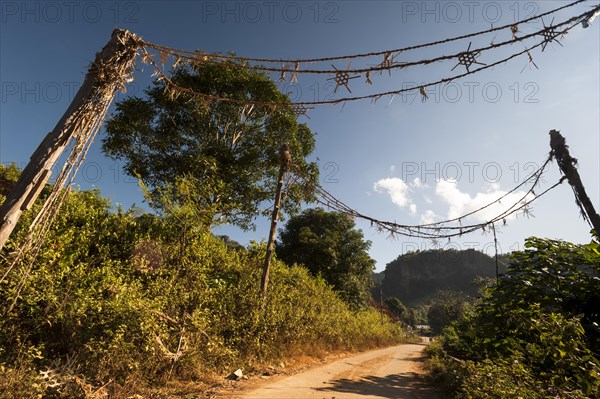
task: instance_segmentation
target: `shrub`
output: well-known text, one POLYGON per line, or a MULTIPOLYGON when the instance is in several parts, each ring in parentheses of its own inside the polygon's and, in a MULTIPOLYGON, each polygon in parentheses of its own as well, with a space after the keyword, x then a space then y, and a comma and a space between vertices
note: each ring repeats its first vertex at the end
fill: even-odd
MULTIPOLYGON (((356 350, 398 342, 402 335, 398 326, 372 309, 355 312, 322 279, 312 277, 305 268, 286 265, 277 260, 273 261, 270 288, 264 299, 260 291, 260 276, 265 244, 255 244, 246 249, 232 249, 222 240, 196 224, 185 212, 154 216, 135 210, 113 210, 97 191, 72 192, 63 210, 45 239, 39 255, 33 264, 23 262, 11 270, 5 263, 0 271, 7 274, 0 287, 0 299, 4 313, 0 321, 0 376, 7 385, 0 393, 17 392, 20 397, 58 397, 67 391, 74 398, 101 388, 114 397, 127 396, 141 386, 161 384, 172 378, 184 379, 201 377, 206 372, 228 373, 232 368, 257 366, 302 353, 314 355, 327 350, 356 350), (50 371, 62 393, 40 379, 40 371, 50 371)), ((27 212, 4 251, 5 257, 26 233, 26 223, 31 220, 33 212, 27 212)))
POLYGON ((478 398, 490 397, 505 398, 583 398, 600 396, 600 364, 592 348, 598 348, 597 315, 597 282, 600 260, 597 243, 581 246, 550 240, 531 238, 526 243, 527 250, 513 254, 514 263, 510 265, 507 272, 482 300, 475 310, 443 331, 439 345, 432 346, 429 351, 432 357, 429 363, 431 377, 457 397, 478 398))

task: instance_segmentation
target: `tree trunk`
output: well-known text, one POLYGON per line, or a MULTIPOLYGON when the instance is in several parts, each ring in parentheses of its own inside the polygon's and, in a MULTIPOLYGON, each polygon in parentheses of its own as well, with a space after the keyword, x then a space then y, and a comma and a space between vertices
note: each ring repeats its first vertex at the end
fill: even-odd
POLYGON ((23 212, 31 207, 50 177, 52 168, 72 138, 80 134, 78 127, 80 123, 73 123, 83 113, 86 105, 96 101, 96 95, 101 92, 112 92, 112 98, 124 82, 115 79, 114 75, 120 75, 121 80, 125 73, 129 73, 135 59, 139 45, 139 38, 126 30, 114 29, 110 40, 102 50, 96 54, 95 60, 90 67, 82 84, 68 108, 53 130, 46 136, 32 155, 28 164, 22 172, 16 184, 0 207, 0 250, 4 246, 23 212))

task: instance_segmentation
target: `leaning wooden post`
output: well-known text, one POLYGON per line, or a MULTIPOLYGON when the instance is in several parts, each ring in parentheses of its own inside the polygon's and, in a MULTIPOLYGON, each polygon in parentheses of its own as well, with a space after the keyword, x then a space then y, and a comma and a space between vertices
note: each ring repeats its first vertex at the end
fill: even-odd
POLYGON ((280 156, 281 165, 280 167, 274 205, 271 222, 271 226, 269 234, 267 250, 263 270, 261 285, 261 290, 263 294, 266 294, 269 280, 269 271, 273 253, 276 233, 277 224, 279 217, 280 206, 285 174, 288 172, 292 164, 291 154, 290 154, 288 145, 286 144, 281 147, 280 156))
POLYGON ((566 144, 565 139, 557 130, 550 130, 550 144, 553 154, 556 159, 559 166, 574 191, 576 203, 580 208, 582 216, 592 225, 596 233, 596 236, 600 237, 600 217, 596 212, 593 205, 586 192, 576 168, 577 160, 571 157, 566 144))
POLYGON ((112 32, 111 39, 101 51, 96 54, 95 60, 90 67, 80 88, 66 111, 53 130, 46 136, 32 155, 28 164, 22 172, 16 184, 0 207, 0 248, 1 250, 17 223, 23 211, 30 209, 50 177, 53 165, 59 158, 71 139, 80 133, 81 123, 78 123, 89 104, 98 101, 98 93, 112 95, 111 100, 125 82, 114 80, 113 75, 122 77, 130 74, 141 40, 135 35, 126 30, 116 29, 112 32))

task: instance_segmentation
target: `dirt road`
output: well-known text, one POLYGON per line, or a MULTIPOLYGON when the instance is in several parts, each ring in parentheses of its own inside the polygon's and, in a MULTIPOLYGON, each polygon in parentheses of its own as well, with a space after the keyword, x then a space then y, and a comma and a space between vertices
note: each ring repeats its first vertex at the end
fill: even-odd
POLYGON ((342 359, 326 365, 313 368, 299 374, 282 378, 272 382, 268 382, 257 388, 244 393, 239 393, 232 397, 239 399, 345 399, 353 398, 368 399, 436 399, 442 398, 436 392, 423 381, 421 365, 425 344, 405 344, 397 346, 368 352, 342 359))

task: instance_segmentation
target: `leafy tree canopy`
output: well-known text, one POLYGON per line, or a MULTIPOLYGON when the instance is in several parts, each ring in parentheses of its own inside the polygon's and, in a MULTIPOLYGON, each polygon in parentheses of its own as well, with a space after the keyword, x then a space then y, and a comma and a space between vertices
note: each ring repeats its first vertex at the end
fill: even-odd
POLYGON ((404 304, 396 297, 388 297, 390 298, 385 298, 384 302, 387 307, 391 313, 404 323, 410 326, 414 326, 417 324, 417 320, 416 315, 413 309, 409 308, 404 304))
POLYGON ((16 183, 20 174, 20 171, 15 163, 10 163, 12 164, 6 165, 0 164, 0 204, 2 204, 5 198, 12 189, 16 183))
POLYGON ((442 329, 450 324, 451 322, 456 321, 463 317, 468 310, 470 306, 471 299, 461 292, 453 291, 439 291, 433 300, 428 310, 427 314, 428 322, 433 332, 437 334, 441 333, 442 329))
MULTIPOLYGON (((288 144, 295 165, 312 178, 317 179, 317 165, 304 159, 315 149, 314 135, 306 125, 298 123, 291 106, 277 107, 243 105, 220 101, 209 102, 202 98, 185 94, 173 96, 163 81, 155 81, 153 87, 146 89, 146 98, 132 97, 116 104, 116 112, 106 126, 106 136, 103 141, 103 151, 112 158, 125 161, 124 169, 127 174, 139 177, 149 189, 150 202, 159 209, 168 208, 160 198, 192 200, 197 208, 203 210, 203 224, 210 225, 226 222, 248 229, 253 227, 252 219, 260 213, 260 204, 273 198, 279 166, 279 150, 283 144, 288 144)), ((239 100, 251 100, 259 102, 277 102, 289 105, 289 101, 267 75, 245 68, 241 64, 229 61, 221 63, 199 63, 180 67, 173 72, 171 78, 174 83, 208 95, 239 100)), ((291 212, 297 210, 301 201, 311 197, 310 185, 294 184, 287 188, 285 210, 291 212)))
MULTIPOLYGON (((47 230, 34 263, 28 257, 11 266, 10 259, 28 233, 28 225, 42 206, 45 192, 23 216, 0 256, 0 398, 90 398, 90 392, 110 393, 113 398, 149 397, 158 391, 165 392, 165 381, 180 381, 179 385, 201 378, 206 372, 219 373, 235 364, 244 367, 288 359, 299 353, 314 352, 316 341, 329 350, 354 350, 398 342, 402 335, 399 327, 373 309, 355 312, 321 279, 313 278, 303 267, 288 267, 276 259, 271 266, 271 282, 266 302, 259 285, 265 245, 252 245, 245 249, 226 237, 215 237, 196 223, 196 214, 184 203, 173 211, 162 215, 149 214, 137 209, 114 209, 98 190, 65 192, 66 200, 54 224, 47 230), (47 378, 40 378, 40 370, 53 370, 47 378)), ((18 167, 0 165, 0 184, 10 189, 20 174, 18 167)))
POLYGON ((600 363, 598 356, 600 338, 598 303, 600 296, 598 292, 598 281, 600 273, 600 244, 594 241, 586 245, 577 245, 561 241, 532 237, 526 240, 525 250, 511 253, 511 264, 495 286, 491 287, 473 310, 464 314, 461 320, 444 329, 440 348, 435 355, 447 360, 434 367, 434 375, 440 376, 457 393, 456 397, 494 397, 509 397, 546 398, 550 397, 591 398, 600 397, 600 363))
POLYGON ((591 349, 597 352, 600 348, 600 313, 598 309, 600 298, 599 284, 600 274, 600 244, 593 241, 589 244, 582 246, 562 241, 531 237, 526 240, 524 251, 515 252, 511 255, 512 261, 505 276, 501 278, 498 286, 493 289, 492 294, 481 307, 481 313, 485 322, 481 324, 489 329, 488 333, 498 338, 503 336, 502 331, 509 331, 514 321, 505 314, 517 314, 526 304, 537 303, 543 311, 549 313, 559 313, 568 318, 575 317, 579 319, 585 331, 591 349))
POLYGON ((346 215, 335 212, 328 212, 320 208, 305 210, 302 214, 292 217, 281 232, 279 241, 276 248, 277 256, 288 264, 303 264, 315 276, 319 275, 336 289, 345 300, 357 307, 365 306, 370 300, 369 288, 372 284, 371 274, 376 263, 368 254, 371 242, 365 241, 362 231, 355 229, 355 222, 346 215))

